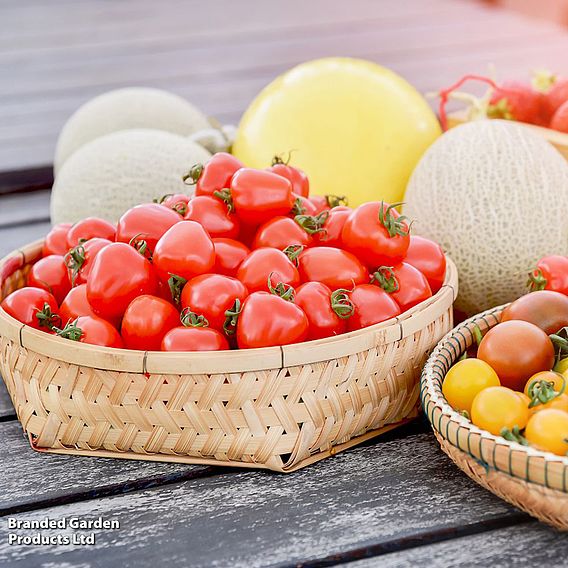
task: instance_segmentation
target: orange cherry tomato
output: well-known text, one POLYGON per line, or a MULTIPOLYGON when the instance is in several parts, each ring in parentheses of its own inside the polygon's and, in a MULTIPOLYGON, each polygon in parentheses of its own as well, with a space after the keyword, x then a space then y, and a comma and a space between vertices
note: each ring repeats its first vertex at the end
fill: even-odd
POLYGON ((504 428, 511 430, 516 426, 521 430, 525 427, 529 418, 529 411, 523 399, 514 391, 506 387, 500 386, 491 386, 480 391, 475 397, 472 402, 471 409, 471 419, 474 424, 480 428, 486 430, 495 435, 500 435, 504 428))
POLYGON ((527 424, 524 435, 528 442, 533 446, 543 451, 551 452, 557 455, 565 456, 568 452, 568 413, 554 408, 547 408, 533 414, 527 424))

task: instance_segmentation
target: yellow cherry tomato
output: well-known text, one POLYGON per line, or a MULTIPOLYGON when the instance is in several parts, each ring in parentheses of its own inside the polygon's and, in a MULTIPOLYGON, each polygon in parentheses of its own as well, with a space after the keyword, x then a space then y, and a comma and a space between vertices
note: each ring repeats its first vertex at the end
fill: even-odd
POLYGON ((311 194, 326 194, 347 195, 350 205, 358 205, 364 202, 385 200, 390 203, 402 201, 407 182, 416 164, 424 152, 441 133, 439 124, 429 105, 418 91, 397 74, 372 62, 351 58, 331 57, 304 63, 283 74, 262 90, 243 115, 232 150, 235 156, 249 167, 264 168, 270 166, 273 157, 292 151, 290 165, 300 167, 309 177, 311 194))
POLYGON ((568 394, 563 393, 553 398, 548 402, 541 404, 536 405, 529 409, 531 413, 538 412, 545 409, 555 409, 563 411, 568 413, 568 394))
MULTIPOLYGON (((521 399, 528 409, 531 401, 531 399, 524 393, 519 392, 515 391, 515 392, 521 399)), ((532 409, 529 409, 529 413, 531 410, 532 409)))
POLYGON ((511 430, 516 426, 521 430, 525 427, 529 418, 529 411, 523 399, 514 391, 506 387, 498 386, 494 386, 485 389, 478 393, 473 401, 471 409, 471 419, 474 424, 480 428, 486 430, 495 435, 500 435, 503 428, 511 430))
POLYGON ((568 413, 561 410, 548 408, 535 413, 531 417, 526 427, 524 435, 530 445, 542 450, 551 452, 558 455, 566 455, 568 451, 568 413))
POLYGON ((561 374, 563 374, 567 379, 568 377, 568 358, 564 358, 559 361, 555 366, 553 370, 561 374))
POLYGON ((491 386, 499 386, 500 382, 497 375, 490 365, 479 359, 471 358, 457 362, 447 373, 442 386, 442 391, 447 401, 455 410, 471 412, 471 406, 474 398, 482 390, 491 386))
POLYGON ((558 392, 562 391, 565 387, 565 381, 564 377, 560 374, 556 372, 552 371, 543 371, 535 374, 528 380, 524 388, 524 392, 527 396, 531 397, 529 390, 538 382, 543 382, 552 383, 552 387, 554 391, 558 392))

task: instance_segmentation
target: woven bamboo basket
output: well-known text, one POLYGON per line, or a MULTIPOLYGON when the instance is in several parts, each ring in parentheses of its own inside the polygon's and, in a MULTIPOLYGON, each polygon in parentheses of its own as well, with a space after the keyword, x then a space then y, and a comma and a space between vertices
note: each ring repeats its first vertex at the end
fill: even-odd
POLYGON ((442 340, 431 354, 422 373, 421 384, 421 398, 423 406, 443 451, 472 479, 498 496, 542 521, 564 530, 568 530, 568 458, 541 451, 512 442, 478 428, 460 414, 452 409, 442 394, 442 382, 448 370, 474 341, 473 329, 476 324, 483 332, 499 323, 504 305, 477 315, 459 325, 442 340))
MULTIPOLYGON (((550 143, 568 160, 568 134, 551 129, 535 125, 524 123, 518 123, 538 134, 550 143)), ((459 111, 448 115, 448 127, 451 128, 459 125, 468 122, 467 111, 459 111)))
MULTIPOLYGON (((419 374, 430 350, 452 328, 452 305, 457 293, 457 271, 450 260, 444 286, 435 296, 399 317, 365 329, 332 338, 288 346, 214 353, 171 353, 122 350, 69 342, 23 325, 0 310, 0 370, 21 423, 34 450, 57 453, 260 468, 289 473, 400 425, 418 415, 419 374)), ((0 261, 0 298, 23 286, 31 265, 41 256, 41 240, 15 252, 0 261)))

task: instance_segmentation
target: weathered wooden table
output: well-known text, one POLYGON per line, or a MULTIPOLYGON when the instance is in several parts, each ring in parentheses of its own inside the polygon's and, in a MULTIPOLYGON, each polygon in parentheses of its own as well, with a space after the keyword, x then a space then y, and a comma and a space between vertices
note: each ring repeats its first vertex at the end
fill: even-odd
MULTIPOLYGON (((423 420, 362 446, 290 475, 155 463, 56 456, 33 453, 23 436, 7 394, 2 385, 0 405, 0 566, 24 565, 53 567, 240 566, 328 566, 350 562, 355 566, 564 566, 568 552, 568 539, 510 507, 468 480, 441 452, 423 420), (120 522, 120 529, 96 529, 96 546, 28 545, 9 544, 9 534, 31 535, 38 531, 8 528, 9 520, 99 518, 120 522)), ((142 84, 169 89, 185 96, 222 121, 236 121, 256 92, 279 73, 301 61, 325 55, 347 55, 369 58, 399 71, 422 91, 436 90, 466 72, 484 72, 492 61, 502 77, 524 76, 529 68, 542 67, 568 72, 568 33, 549 24, 530 21, 516 14, 487 9, 476 3, 453 0, 372 1, 196 2, 140 0, 136 2, 5 0, 0 4, 0 235, 0 256, 46 233, 49 226, 48 207, 52 155, 58 131, 71 112, 91 96, 122 85, 142 84)), ((53 535, 66 531, 55 529, 41 532, 53 535)))

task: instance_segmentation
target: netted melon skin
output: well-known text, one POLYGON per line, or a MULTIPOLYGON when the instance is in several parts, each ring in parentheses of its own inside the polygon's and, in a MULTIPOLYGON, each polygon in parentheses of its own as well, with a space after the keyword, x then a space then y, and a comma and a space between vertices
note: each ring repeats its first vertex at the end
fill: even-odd
POLYGON ((178 95, 158 89, 142 87, 132 87, 109 91, 90 100, 75 111, 65 124, 59 136, 55 152, 54 167, 56 175, 65 161, 79 148, 94 139, 116 131, 131 129, 157 129, 185 136, 206 128, 210 128, 210 124, 206 116, 192 104, 178 95))
POLYGON ((465 124, 449 131, 429 148, 415 169, 407 186, 404 213, 415 220, 412 232, 438 241, 458 266, 460 287, 456 308, 470 315, 513 300, 526 292, 526 277, 528 269, 542 256, 548 254, 568 255, 568 163, 549 143, 520 125, 500 120, 487 120, 465 124))
POLYGON ((193 164, 207 161, 212 155, 201 146, 181 136, 155 130, 134 129, 117 132, 96 139, 86 144, 71 156, 62 168, 54 183, 51 200, 51 218, 53 223, 74 222, 88 216, 98 216, 114 222, 129 208, 140 203, 147 202, 168 193, 192 193, 193 189, 183 183, 182 177, 193 164))

